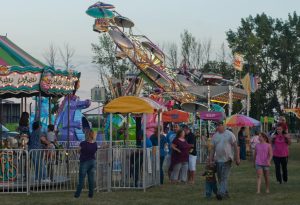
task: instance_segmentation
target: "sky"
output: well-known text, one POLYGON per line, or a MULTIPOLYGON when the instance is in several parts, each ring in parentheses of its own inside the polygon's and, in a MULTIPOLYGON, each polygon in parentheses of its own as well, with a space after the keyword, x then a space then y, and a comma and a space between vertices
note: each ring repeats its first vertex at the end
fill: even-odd
MULTIPOLYGON (((154 42, 161 44, 168 42, 180 43, 180 33, 185 29, 189 30, 196 38, 202 40, 211 39, 213 48, 216 51, 226 39, 225 32, 231 29, 236 30, 240 24, 241 17, 242 18, 264 12, 269 16, 286 19, 288 14, 296 11, 299 15, 300 1, 296 0, 203 0, 117 0, 105 1, 114 5, 117 11, 124 16, 130 18, 135 24, 134 32, 147 35, 154 42)), ((97 1, 85 0, 0 0, 0 35, 7 34, 10 39, 33 56, 43 62, 45 62, 44 56, 48 48, 51 43, 61 48, 66 43, 76 50, 73 59, 73 63, 78 71, 82 72, 81 85, 78 94, 82 99, 90 98, 90 89, 99 83, 96 66, 91 63, 93 54, 91 50, 91 43, 97 43, 99 34, 92 31, 94 19, 85 14, 86 8, 97 1)))

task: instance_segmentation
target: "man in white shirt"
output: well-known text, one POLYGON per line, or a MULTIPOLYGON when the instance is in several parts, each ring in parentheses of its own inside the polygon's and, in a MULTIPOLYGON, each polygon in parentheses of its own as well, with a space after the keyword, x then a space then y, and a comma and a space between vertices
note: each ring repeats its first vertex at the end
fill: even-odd
POLYGON ((225 130, 223 123, 218 123, 217 126, 217 131, 214 135, 212 141, 212 149, 210 155, 210 163, 216 162, 217 173, 219 185, 219 190, 217 196, 217 200, 221 200, 226 197, 228 197, 228 179, 230 172, 232 161, 236 160, 235 161, 238 166, 240 163, 240 161, 236 137, 234 135, 231 131, 227 130, 225 130))

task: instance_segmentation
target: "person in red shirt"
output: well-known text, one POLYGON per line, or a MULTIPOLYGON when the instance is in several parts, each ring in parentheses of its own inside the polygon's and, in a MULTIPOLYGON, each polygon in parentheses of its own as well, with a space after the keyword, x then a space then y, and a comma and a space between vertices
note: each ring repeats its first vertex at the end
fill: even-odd
POLYGON ((279 117, 279 120, 277 124, 277 128, 278 126, 282 127, 283 130, 287 135, 288 131, 288 126, 286 122, 286 118, 284 116, 280 116, 282 117, 279 117))

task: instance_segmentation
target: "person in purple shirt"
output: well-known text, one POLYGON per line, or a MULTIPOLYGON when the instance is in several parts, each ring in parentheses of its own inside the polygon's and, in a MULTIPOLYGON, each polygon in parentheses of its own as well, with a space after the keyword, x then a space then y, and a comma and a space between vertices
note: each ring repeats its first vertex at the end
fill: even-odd
POLYGON ((74 195, 75 198, 79 198, 83 187, 85 176, 88 175, 88 180, 89 190, 88 197, 91 198, 93 197, 94 189, 94 182, 96 166, 96 157, 95 155, 97 151, 97 143, 95 142, 96 136, 94 132, 95 131, 89 130, 91 131, 87 131, 87 136, 86 140, 81 142, 80 145, 80 161, 79 176, 79 180, 78 184, 77 189, 74 195))

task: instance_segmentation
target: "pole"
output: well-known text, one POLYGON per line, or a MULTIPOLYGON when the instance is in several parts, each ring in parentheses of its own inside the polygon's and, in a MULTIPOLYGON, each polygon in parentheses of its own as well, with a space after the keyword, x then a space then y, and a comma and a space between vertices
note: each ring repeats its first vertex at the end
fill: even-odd
POLYGON ((2 110, 3 107, 2 98, 0 98, 0 126, 1 124, 0 129, 0 142, 2 146, 2 135, 3 133, 2 130, 3 132, 2 127, 2 123, 3 109, 2 110))
MULTIPOLYGON (((210 107, 211 103, 211 95, 210 86, 207 87, 207 91, 208 105, 208 111, 212 110, 210 109, 211 105, 210 107)), ((208 135, 209 137, 210 129, 211 122, 209 119, 207 122, 208 130, 207 128, 208 135)))
POLYGON ((113 152, 112 147, 112 140, 113 130, 112 126, 113 124, 112 122, 113 118, 113 114, 111 113, 109 114, 110 120, 110 129, 109 144, 109 164, 108 169, 109 167, 108 174, 108 189, 109 193, 111 191, 111 187, 112 173, 112 150, 113 152))
POLYGON ((229 118, 232 114, 233 104, 232 106, 233 102, 233 98, 232 94, 233 96, 232 89, 233 89, 232 86, 229 86, 229 107, 228 112, 228 116, 229 118))
POLYGON ((146 151, 146 138, 147 140, 146 131, 147 121, 146 114, 143 114, 143 189, 145 193, 146 189, 146 156, 147 158, 146 151))
POLYGON ((247 94, 247 116, 249 116, 251 107, 251 95, 249 91, 247 94))
POLYGON ((100 103, 98 100, 98 131, 100 131, 100 103))
POLYGON ((27 112, 27 97, 25 97, 25 112, 27 112))
POLYGON ((21 99, 21 108, 20 111, 22 115, 23 112, 23 96, 21 99))
MULTIPOLYGON (((161 113, 162 112, 158 111, 158 137, 157 135, 158 139, 158 145, 157 150, 158 150, 155 154, 159 155, 158 156, 154 155, 157 157, 155 158, 159 160, 159 176, 160 176, 160 174, 162 167, 160 167, 160 153, 161 139, 160 135, 161 131, 161 125, 160 127, 161 121, 160 123, 161 119, 161 116, 160 118, 161 113)), ((158 176, 157 184, 160 185, 160 177, 159 178, 158 176)), ((155 172, 157 170, 156 168, 155 172)), ((156 164, 157 166, 157 163, 156 164)))
POLYGON ((51 119, 52 121, 51 116, 51 97, 49 97, 48 101, 49 99, 49 105, 48 109, 49 115, 49 122, 48 123, 49 125, 53 123, 52 122, 51 119))
POLYGON ((41 122, 41 114, 42 100, 41 92, 39 92, 39 101, 38 106, 39 104, 38 115, 38 121, 41 122))
POLYGON ((67 128, 67 149, 69 149, 70 143, 70 95, 68 95, 68 97, 67 102, 68 100, 67 109, 68 114, 67 121, 68 119, 67 128))

